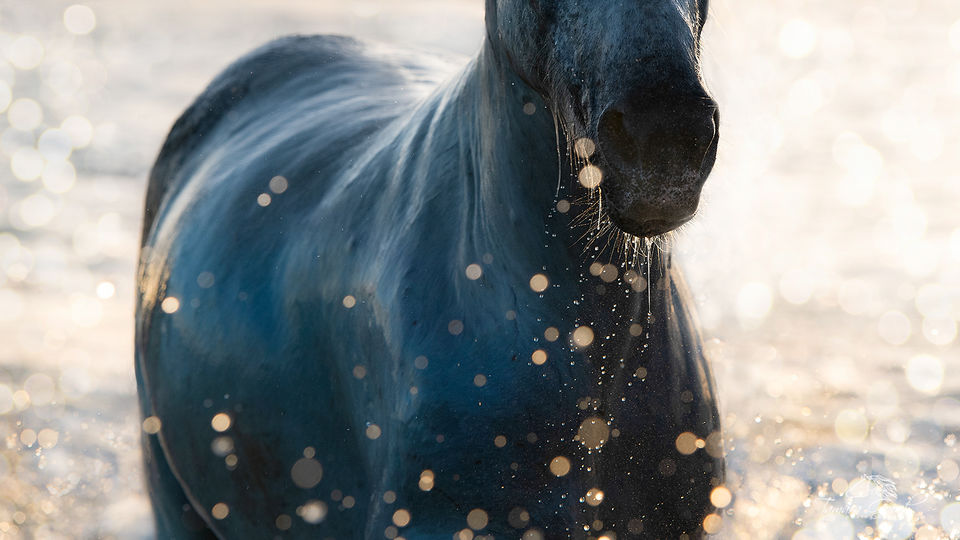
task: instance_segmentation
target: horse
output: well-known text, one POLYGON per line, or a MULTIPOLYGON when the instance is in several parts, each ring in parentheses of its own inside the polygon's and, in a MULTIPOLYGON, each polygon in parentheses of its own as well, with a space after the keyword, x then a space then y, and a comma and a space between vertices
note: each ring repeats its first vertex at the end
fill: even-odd
POLYGON ((717 400, 687 288, 664 243, 670 232, 692 217, 716 156, 719 116, 699 74, 700 35, 707 13, 707 0, 588 1, 584 0, 486 0, 485 35, 479 53, 449 79, 438 61, 334 36, 293 36, 272 41, 237 61, 216 78, 175 123, 150 173, 138 270, 135 355, 147 481, 159 538, 698 538, 716 528, 710 493, 725 480, 717 400))

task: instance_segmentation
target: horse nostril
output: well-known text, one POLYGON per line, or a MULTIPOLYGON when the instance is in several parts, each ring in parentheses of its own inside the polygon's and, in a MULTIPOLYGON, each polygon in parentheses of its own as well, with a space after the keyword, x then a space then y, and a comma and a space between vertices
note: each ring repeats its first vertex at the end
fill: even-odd
POLYGON ((611 169, 609 212, 612 220, 623 231, 639 236, 654 236, 676 228, 691 218, 699 204, 700 190, 715 161, 719 118, 715 102, 704 94, 635 93, 614 104, 601 115, 598 124, 598 148, 603 164, 611 169))
POLYGON ((699 172, 711 151, 715 141, 719 119, 716 106, 712 99, 704 96, 672 96, 652 98, 645 96, 641 99, 627 99, 615 104, 603 113, 598 124, 598 137, 602 154, 610 164, 623 171, 654 171, 658 169, 670 170, 674 174, 690 171, 699 172))
POLYGON ((612 109, 603 114, 598 125, 598 131, 599 139, 602 143, 604 153, 609 160, 625 163, 635 163, 638 158, 638 143, 631 135, 624 124, 624 114, 618 110, 612 109))

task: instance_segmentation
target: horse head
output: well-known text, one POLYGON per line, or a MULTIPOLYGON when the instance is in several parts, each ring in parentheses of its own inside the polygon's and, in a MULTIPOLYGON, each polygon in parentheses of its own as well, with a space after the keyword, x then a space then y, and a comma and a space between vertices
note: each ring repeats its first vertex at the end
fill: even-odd
POLYGON ((562 126, 582 167, 580 178, 585 187, 603 189, 604 209, 618 229, 633 235, 647 237, 665 233, 687 222, 697 211, 701 189, 716 159, 719 117, 717 105, 705 89, 700 74, 700 36, 707 12, 707 0, 623 0, 599 2, 591 0, 487 0, 487 32, 490 40, 516 73, 541 94, 562 126))

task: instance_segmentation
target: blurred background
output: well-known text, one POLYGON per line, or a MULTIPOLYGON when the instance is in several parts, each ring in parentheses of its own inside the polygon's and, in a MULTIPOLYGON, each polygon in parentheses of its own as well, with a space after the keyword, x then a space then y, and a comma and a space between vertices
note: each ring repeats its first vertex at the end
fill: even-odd
MULTIPOLYGON (((722 106, 721 151, 698 218, 681 232, 677 246, 697 301, 721 396, 732 496, 709 526, 721 538, 816 540, 960 538, 960 349, 957 338, 960 302, 960 2, 948 0, 712 0, 704 47, 704 77, 722 106)), ((139 433, 133 373, 133 278, 146 174, 168 128, 196 94, 230 61, 270 38, 289 33, 337 33, 469 58, 482 40, 483 0, 164 0, 93 0, 79 5, 57 0, 0 0, 0 539, 151 538, 152 526, 139 468, 139 433)))

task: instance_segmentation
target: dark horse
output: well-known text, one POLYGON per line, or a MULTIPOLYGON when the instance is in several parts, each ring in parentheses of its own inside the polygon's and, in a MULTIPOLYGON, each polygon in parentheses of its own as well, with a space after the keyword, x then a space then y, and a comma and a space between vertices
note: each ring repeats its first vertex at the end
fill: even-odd
POLYGON ((630 252, 691 218, 716 154, 718 114, 699 76, 699 38, 707 0, 487 0, 485 42, 476 59, 443 85, 426 60, 379 52, 341 37, 290 37, 260 47, 222 73, 175 124, 153 169, 148 190, 140 267, 136 355, 150 490, 160 538, 474 538, 474 534, 500 538, 695 538, 703 535, 712 489, 724 481, 717 404, 687 295, 666 251, 641 249, 639 259, 602 249, 610 239, 630 252))

